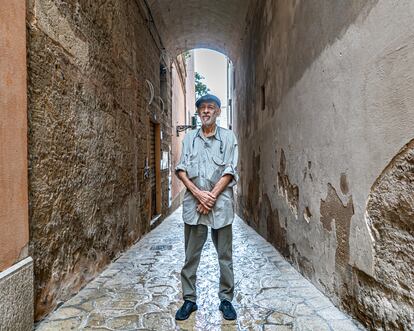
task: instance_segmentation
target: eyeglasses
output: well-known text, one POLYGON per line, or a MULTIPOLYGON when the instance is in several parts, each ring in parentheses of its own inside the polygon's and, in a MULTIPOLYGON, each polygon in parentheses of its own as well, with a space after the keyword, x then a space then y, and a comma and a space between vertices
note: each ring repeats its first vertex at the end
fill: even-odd
POLYGON ((197 109, 199 112, 205 109, 206 107, 209 111, 213 111, 217 109, 217 107, 215 105, 211 104, 204 104, 200 105, 197 109))

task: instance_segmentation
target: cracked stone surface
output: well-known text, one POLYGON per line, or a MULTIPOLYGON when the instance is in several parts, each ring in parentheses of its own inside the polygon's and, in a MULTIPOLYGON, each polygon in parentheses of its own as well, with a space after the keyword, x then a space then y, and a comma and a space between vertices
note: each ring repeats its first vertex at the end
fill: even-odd
POLYGON ((198 273, 197 286, 199 309, 186 321, 175 321, 174 316, 176 311, 182 303, 181 293, 180 272, 184 259, 183 225, 180 207, 159 226, 143 238, 109 266, 101 275, 91 282, 76 295, 51 314, 36 327, 36 331, 79 330, 274 330, 283 331, 288 330, 303 331, 308 330, 351 331, 364 329, 335 307, 328 299, 300 274, 267 242, 237 216, 234 223, 234 264, 236 288, 233 303, 238 313, 238 319, 234 321, 225 321, 219 311, 218 286, 219 272, 215 249, 209 237, 204 248, 198 273))

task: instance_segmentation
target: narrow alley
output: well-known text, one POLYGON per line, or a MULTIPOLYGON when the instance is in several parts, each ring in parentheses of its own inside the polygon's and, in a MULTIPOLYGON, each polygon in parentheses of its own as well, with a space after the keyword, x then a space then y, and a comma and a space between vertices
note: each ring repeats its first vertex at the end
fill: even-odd
POLYGON ((238 217, 235 218, 234 235, 234 265, 236 281, 235 304, 239 317, 237 321, 225 321, 218 309, 219 301, 217 296, 218 284, 218 264, 213 244, 210 240, 205 244, 199 268, 197 289, 199 296, 199 310, 187 320, 180 322, 174 320, 174 314, 181 304, 180 271, 184 258, 182 210, 180 207, 158 227, 148 234, 107 268, 104 272, 71 299, 64 304, 38 326, 37 331, 80 330, 267 330, 286 331, 290 330, 347 331, 361 330, 344 314, 339 311, 329 300, 298 272, 268 243, 238 217))
POLYGON ((220 330, 327 330, 414 331, 414 0, 123 0, 0 0, 0 331, 65 330, 177 329, 220 330), (221 193, 223 211, 236 214, 234 257, 237 296, 230 296, 238 313, 238 322, 223 322, 217 296, 218 266, 210 238, 199 269, 199 310, 185 322, 176 322, 174 315, 182 303, 180 271, 185 257, 181 205, 191 200, 192 212, 184 215, 196 223, 194 205, 209 195, 211 204, 221 177, 228 181, 231 174, 234 178, 221 193), (210 137, 221 156, 206 153, 195 137, 189 149, 186 138, 206 126, 196 102, 208 93, 216 95, 213 118, 220 129, 210 137), (211 192, 190 192, 175 171, 180 164, 195 186, 211 192), (200 52, 207 51, 221 56, 221 60, 200 71, 200 52), (217 92, 210 83, 214 79, 223 87, 217 92))

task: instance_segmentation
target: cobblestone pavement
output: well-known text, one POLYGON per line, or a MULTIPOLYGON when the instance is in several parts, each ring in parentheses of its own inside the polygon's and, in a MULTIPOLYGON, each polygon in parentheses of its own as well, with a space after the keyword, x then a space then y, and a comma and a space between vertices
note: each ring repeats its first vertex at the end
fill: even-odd
POLYGON ((197 287, 199 308, 187 321, 177 322, 174 318, 175 313, 182 303, 180 277, 180 270, 184 260, 183 227, 181 216, 181 208, 179 208, 159 226, 141 240, 114 262, 99 276, 37 326, 37 331, 56 330, 279 330, 346 331, 361 330, 345 315, 335 308, 329 300, 301 275, 268 243, 237 216, 234 225, 234 265, 236 285, 235 297, 233 303, 238 313, 238 321, 225 321, 218 309, 219 301, 217 296, 219 273, 215 250, 210 237, 204 248, 199 269, 197 287))

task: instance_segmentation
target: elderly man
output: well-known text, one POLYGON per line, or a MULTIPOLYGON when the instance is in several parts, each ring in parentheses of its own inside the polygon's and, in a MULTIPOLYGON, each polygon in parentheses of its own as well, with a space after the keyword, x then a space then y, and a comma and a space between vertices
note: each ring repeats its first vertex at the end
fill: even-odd
POLYGON ((199 98, 196 103, 197 111, 202 123, 202 127, 187 133, 184 137, 181 158, 175 169, 176 174, 186 187, 183 204, 183 219, 185 223, 185 262, 181 272, 181 278, 184 303, 176 314, 176 320, 186 320, 193 311, 197 310, 196 298, 196 273, 200 260, 201 251, 206 241, 209 227, 211 227, 211 236, 218 255, 220 270, 220 284, 218 296, 221 301, 219 308, 222 312, 224 318, 230 320, 236 319, 237 315, 231 303, 234 291, 234 279, 232 259, 232 224, 234 217, 233 187, 238 179, 237 168, 238 149, 236 137, 232 131, 216 125, 216 120, 220 113, 221 102, 216 96, 208 94, 199 98))

